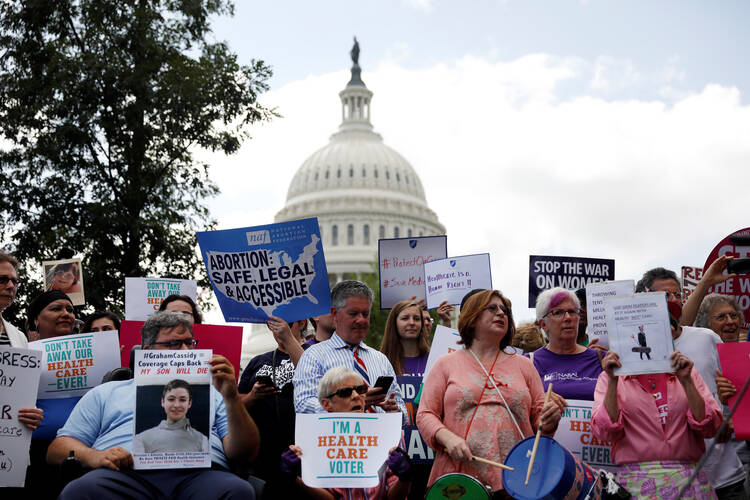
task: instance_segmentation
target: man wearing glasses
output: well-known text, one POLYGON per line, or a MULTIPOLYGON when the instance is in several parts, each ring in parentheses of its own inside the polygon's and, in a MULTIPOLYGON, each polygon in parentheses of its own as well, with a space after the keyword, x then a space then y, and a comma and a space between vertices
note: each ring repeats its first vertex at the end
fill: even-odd
POLYGON ((18 261, 10 255, 0 251, 0 346, 6 346, 23 348, 27 348, 27 340, 24 334, 14 326, 2 318, 2 312, 13 303, 17 292, 19 282, 17 273, 18 261))
MULTIPOLYGON (((258 430, 241 401, 236 386, 233 365, 223 356, 214 354, 210 362, 213 381, 211 392, 214 402, 215 416, 210 438, 212 469, 133 470, 132 456, 135 386, 134 379, 103 384, 89 391, 75 407, 64 427, 58 431, 58 436, 50 446, 47 457, 49 463, 59 464, 73 451, 85 468, 95 469, 66 486, 59 498, 99 498, 104 494, 108 498, 178 498, 185 497, 226 498, 255 498, 253 488, 245 481, 228 471, 227 459, 250 461, 257 455, 259 441, 258 430)), ((155 313, 144 325, 141 332, 143 349, 191 349, 197 346, 190 323, 184 314, 169 311, 155 313)))

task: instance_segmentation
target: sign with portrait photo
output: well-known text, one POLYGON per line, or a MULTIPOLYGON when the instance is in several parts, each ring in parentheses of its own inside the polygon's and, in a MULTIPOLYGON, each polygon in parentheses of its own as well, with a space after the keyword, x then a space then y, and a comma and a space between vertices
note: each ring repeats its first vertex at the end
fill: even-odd
POLYGON ((68 295, 73 305, 78 306, 85 304, 85 300, 81 259, 68 259, 42 262, 44 278, 45 278, 45 290, 58 290, 68 295))
POLYGON ((125 277, 125 320, 145 321, 154 313, 158 311, 164 299, 171 295, 184 295, 190 297, 195 303, 197 299, 197 282, 192 280, 161 278, 143 278, 125 277))
POLYGON ((214 413, 213 402, 210 391, 211 377, 209 362, 212 356, 212 350, 135 350, 134 375, 136 385, 135 408, 132 454, 134 462, 133 469, 159 469, 202 468, 211 467, 210 439, 214 413))
POLYGON ((609 339, 607 333, 607 328, 604 305, 604 298, 627 295, 632 295, 635 290, 635 284, 633 280, 614 281, 598 282, 587 285, 585 289, 586 297, 587 331, 590 340, 599 339, 598 344, 609 349, 609 339))

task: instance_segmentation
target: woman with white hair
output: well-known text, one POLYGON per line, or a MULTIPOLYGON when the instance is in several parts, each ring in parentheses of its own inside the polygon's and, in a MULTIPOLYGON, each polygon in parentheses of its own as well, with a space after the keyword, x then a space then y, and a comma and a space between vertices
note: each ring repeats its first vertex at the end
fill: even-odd
POLYGON ((596 350, 577 344, 578 326, 581 313, 580 301, 573 291, 557 287, 543 291, 538 297, 536 305, 536 315, 539 325, 545 332, 549 340, 547 345, 531 353, 530 357, 542 380, 545 391, 549 383, 553 384, 554 392, 567 399, 593 400, 597 380, 602 370, 600 360, 596 350))

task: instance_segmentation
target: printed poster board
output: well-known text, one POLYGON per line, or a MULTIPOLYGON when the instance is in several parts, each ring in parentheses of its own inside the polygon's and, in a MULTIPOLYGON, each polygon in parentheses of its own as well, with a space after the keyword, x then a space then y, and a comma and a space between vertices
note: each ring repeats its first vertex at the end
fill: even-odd
POLYGON ((43 272, 45 280, 45 290, 59 290, 69 296, 73 305, 77 306, 85 304, 85 298, 83 280, 83 270, 80 258, 74 259, 66 259, 42 262, 43 272))
POLYGON ((437 308, 443 300, 453 305, 458 305, 466 294, 473 289, 492 289, 492 283, 489 252, 484 254, 466 255, 434 260, 424 264, 424 274, 426 303, 428 309, 437 308))
POLYGON ((387 239, 379 239, 378 244, 378 253, 380 288, 380 309, 391 309, 397 302, 416 296, 416 300, 425 299, 425 282, 423 265, 428 262, 447 257, 447 239, 445 235, 435 236, 387 239))
POLYGON ((276 316, 290 322, 330 313, 331 307, 330 290, 326 265, 317 217, 267 225, 218 231, 198 232, 197 236, 205 266, 225 320, 231 322, 265 323, 270 316, 276 316))
MULTIPOLYGON (((211 349, 214 353, 224 356, 235 368, 235 378, 239 379, 243 328, 239 326, 223 325, 195 324, 193 328, 193 335, 198 341, 198 349, 211 349)), ((125 321, 121 323, 120 341, 123 348, 120 354, 120 366, 129 367, 132 346, 141 346, 141 328, 145 322, 139 321, 125 321)))
POLYGON ((669 357, 674 349, 668 313, 666 296, 665 292, 649 292, 603 299, 610 345, 610 349, 618 353, 622 367, 613 370, 619 376, 652 373, 674 372, 669 357))
POLYGON ((120 366, 120 351, 117 330, 64 336, 29 342, 28 347, 42 352, 42 370, 37 395, 37 399, 51 399, 77 397, 82 395, 101 383, 104 375, 111 370, 120 366))
POLYGON ((400 387, 403 397, 407 412, 408 420, 408 424, 403 427, 404 437, 407 452, 411 460, 412 464, 431 464, 434 460, 434 450, 431 449, 422 438, 416 425, 416 407, 414 403, 415 398, 419 392, 423 378, 418 376, 397 376, 397 383, 400 387))
POLYGON ((160 469, 203 468, 211 466, 210 439, 214 416, 213 399, 210 392, 211 377, 209 361, 213 351, 202 349, 185 350, 138 350, 135 355, 134 375, 136 387, 132 451, 134 469, 160 469))
POLYGON ((592 283, 586 286, 587 332, 591 340, 598 338, 598 344, 609 349, 609 339, 607 333, 607 329, 604 306, 604 298, 634 294, 635 288, 634 280, 623 280, 619 281, 611 281, 592 283))
MULTIPOLYGON (((750 374, 750 342, 732 343, 717 343, 717 348, 723 375, 731 381, 737 389, 737 393, 728 399, 729 407, 733 408, 742 389, 750 374)), ((738 440, 750 440, 750 389, 748 389, 740 402, 740 404, 732 418, 735 434, 738 440)))
POLYGON ((195 302, 197 298, 197 281, 191 280, 160 278, 149 278, 125 277, 125 320, 144 321, 154 313, 158 311, 164 299, 171 295, 185 295, 189 297, 195 302))
POLYGON ((398 445, 400 439, 402 413, 342 413, 296 414, 295 444, 302 449, 302 479, 306 486, 324 488, 370 488, 378 485, 379 481, 378 472, 387 458, 390 449, 398 445))
POLYGON ((25 483, 26 470, 29 463, 29 451, 32 432, 25 425, 18 421, 18 408, 34 408, 42 364, 42 353, 36 350, 8 347, 0 347, 0 392, 2 399, 0 406, 0 487, 23 487, 25 483))
POLYGON ((553 438, 583 461, 596 469, 603 469, 616 474, 618 467, 612 463, 611 447, 613 443, 605 441, 600 441, 594 436, 591 423, 593 401, 566 399, 568 405, 562 413, 558 428, 553 438))
POLYGON ((553 256, 545 256, 531 255, 529 267, 529 308, 535 308, 538 295, 543 291, 555 287, 575 290, 584 287, 591 283, 614 280, 615 274, 615 261, 611 259, 553 256))

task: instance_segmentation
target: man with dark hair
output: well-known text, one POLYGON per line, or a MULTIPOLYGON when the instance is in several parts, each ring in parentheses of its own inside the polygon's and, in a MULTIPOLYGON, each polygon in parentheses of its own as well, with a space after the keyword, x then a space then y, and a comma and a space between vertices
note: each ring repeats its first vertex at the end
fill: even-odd
MULTIPOLYGON (((63 499, 136 498, 174 498, 189 497, 254 499, 254 491, 250 484, 227 470, 227 459, 252 460, 257 453, 260 438, 256 427, 242 403, 235 384, 234 368, 224 356, 214 354, 210 361, 213 384, 210 390, 215 412, 210 441, 212 469, 132 470, 133 460, 131 455, 135 394, 135 380, 109 382, 96 387, 83 396, 49 448, 47 459, 50 464, 60 464, 72 451, 86 469, 94 469, 66 486, 59 498, 63 499)), ((198 342, 193 338, 191 323, 186 315, 168 310, 151 316, 142 329, 142 349, 193 349, 198 342)))
POLYGON ((661 267, 657 267, 647 271, 637 283, 635 289, 636 293, 659 291, 664 291, 667 295, 667 300, 681 303, 682 294, 681 291, 681 284, 675 272, 661 267))
POLYGON ((395 377, 394 369, 385 355, 366 345, 363 341, 368 331, 370 314, 373 298, 373 292, 366 284, 358 281, 349 280, 338 283, 332 290, 332 305, 331 314, 337 329, 329 340, 310 346, 301 357, 294 374, 294 396, 295 408, 298 413, 320 413, 324 411, 318 399, 317 391, 320 380, 329 369, 335 366, 343 366, 357 370, 369 386, 365 400, 368 411, 401 411, 406 424, 406 410, 398 384, 393 383, 389 391, 384 392, 377 388, 372 387, 380 376, 395 377))

